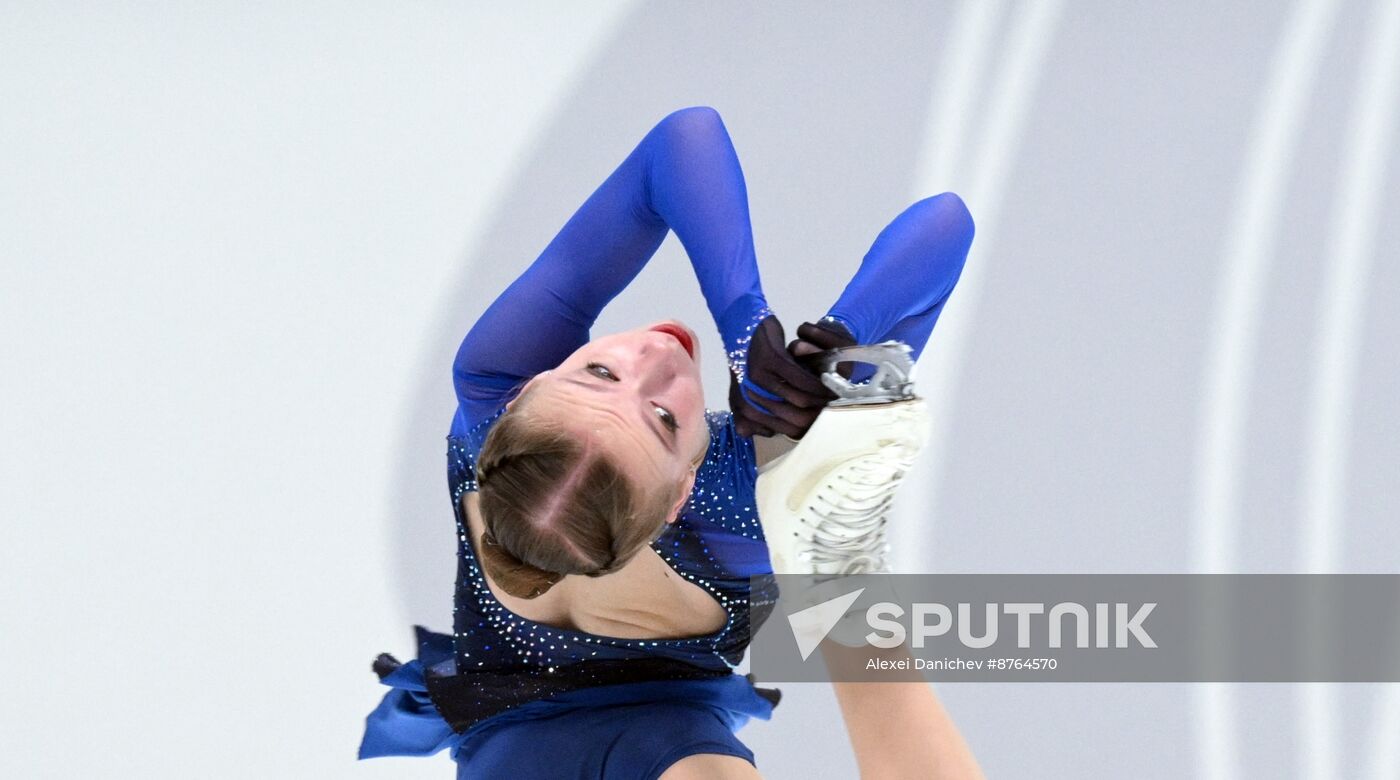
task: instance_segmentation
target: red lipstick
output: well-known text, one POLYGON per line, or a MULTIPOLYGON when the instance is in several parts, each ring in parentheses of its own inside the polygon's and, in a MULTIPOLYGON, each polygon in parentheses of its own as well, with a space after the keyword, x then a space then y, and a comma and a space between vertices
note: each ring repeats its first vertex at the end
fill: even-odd
POLYGON ((676 339, 682 346, 690 357, 694 359, 694 345, 690 334, 683 328, 677 325, 669 323, 664 323, 651 328, 651 330, 669 335, 676 339))

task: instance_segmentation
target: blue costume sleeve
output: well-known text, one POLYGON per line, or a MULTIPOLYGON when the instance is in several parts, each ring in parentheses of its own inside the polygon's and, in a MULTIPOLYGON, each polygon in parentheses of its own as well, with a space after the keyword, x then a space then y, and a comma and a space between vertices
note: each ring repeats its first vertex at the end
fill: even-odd
POLYGON ((755 324, 769 313, 758 275, 744 179, 736 152, 718 112, 708 107, 690 107, 673 112, 656 124, 621 164, 582 205, 529 268, 500 295, 467 334, 458 351, 452 370, 461 413, 469 423, 494 414, 520 384, 534 375, 554 367, 589 339, 589 330, 603 308, 631 282, 662 243, 669 230, 674 230, 689 256, 708 307, 723 338, 733 368, 742 370, 749 334, 755 324))

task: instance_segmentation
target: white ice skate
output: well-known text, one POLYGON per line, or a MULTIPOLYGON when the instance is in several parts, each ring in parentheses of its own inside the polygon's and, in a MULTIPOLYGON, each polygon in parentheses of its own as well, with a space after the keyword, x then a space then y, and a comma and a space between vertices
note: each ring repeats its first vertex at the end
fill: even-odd
POLYGON ((839 396, 823 410, 802 440, 792 450, 761 468, 756 485, 757 504, 775 574, 839 575, 888 572, 886 526, 893 495, 928 438, 930 422, 925 402, 914 395, 909 373, 912 366, 907 345, 896 342, 831 349, 819 355, 823 383, 839 396), (837 364, 850 361, 874 364, 877 371, 868 382, 853 385, 834 371, 837 364))

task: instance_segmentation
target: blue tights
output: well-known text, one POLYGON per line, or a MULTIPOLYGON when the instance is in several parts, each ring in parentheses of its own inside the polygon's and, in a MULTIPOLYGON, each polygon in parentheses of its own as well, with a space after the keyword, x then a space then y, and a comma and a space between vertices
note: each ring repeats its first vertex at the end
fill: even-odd
POLYGON ((893 339, 908 343, 918 359, 940 314, 959 277, 974 234, 974 225, 967 209, 957 194, 945 193, 920 200, 907 208, 881 231, 854 276, 826 315, 843 323, 859 343, 871 343, 893 339))

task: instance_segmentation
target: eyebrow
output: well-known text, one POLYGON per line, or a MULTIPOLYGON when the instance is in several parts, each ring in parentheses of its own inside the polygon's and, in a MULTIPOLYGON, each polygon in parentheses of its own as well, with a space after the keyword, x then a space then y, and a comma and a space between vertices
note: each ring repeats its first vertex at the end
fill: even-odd
MULTIPOLYGON (((675 452, 673 437, 662 433, 663 424, 655 414, 647 415, 650 419, 644 426, 649 429, 668 452, 675 452)), ((607 387, 618 384, 589 373, 589 375, 598 381, 589 381, 572 377, 562 377, 563 381, 594 391, 604 391, 607 387)))

